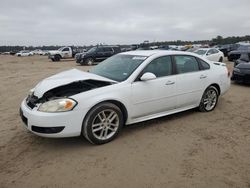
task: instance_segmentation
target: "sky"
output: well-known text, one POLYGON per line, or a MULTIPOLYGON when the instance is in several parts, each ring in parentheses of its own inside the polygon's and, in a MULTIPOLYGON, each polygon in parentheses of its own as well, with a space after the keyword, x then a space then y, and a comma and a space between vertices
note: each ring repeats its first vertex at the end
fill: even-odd
POLYGON ((99 43, 108 44, 129 44, 140 43, 146 40, 151 42, 158 41, 183 40, 191 41, 212 39, 219 35, 224 37, 231 36, 242 36, 250 34, 250 0, 38 0, 0 0, 0 45, 31 45, 35 46, 46 45, 94 45, 99 43))

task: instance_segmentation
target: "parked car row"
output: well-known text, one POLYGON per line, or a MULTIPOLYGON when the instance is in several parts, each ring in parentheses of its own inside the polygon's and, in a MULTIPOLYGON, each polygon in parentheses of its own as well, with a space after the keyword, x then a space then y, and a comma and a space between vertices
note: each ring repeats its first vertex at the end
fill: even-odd
POLYGON ((14 51, 8 52, 3 52, 0 54, 5 55, 15 55, 19 57, 30 56, 37 55, 41 55, 45 56, 43 55, 48 55, 48 51, 39 49, 37 49, 33 51, 26 50, 22 50, 18 52, 12 52, 14 51))

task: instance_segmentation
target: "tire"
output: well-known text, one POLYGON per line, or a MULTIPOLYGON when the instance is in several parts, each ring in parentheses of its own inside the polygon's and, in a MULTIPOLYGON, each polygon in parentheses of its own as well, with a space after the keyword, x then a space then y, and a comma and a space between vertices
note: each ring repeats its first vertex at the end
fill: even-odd
POLYGON ((54 60, 56 61, 60 61, 61 57, 59 55, 55 55, 54 60))
POLYGON ((219 62, 223 62, 223 57, 220 57, 219 62))
POLYGON ((199 111, 204 112, 209 112, 213 110, 216 106, 218 101, 219 95, 217 88, 213 86, 211 86, 207 88, 203 94, 199 107, 199 111))
POLYGON ((87 58, 89 59, 86 59, 85 63, 90 66, 92 66, 94 64, 94 60, 91 58, 87 58))
POLYGON ((53 58, 50 59, 54 62, 55 62, 55 59, 53 58))
POLYGON ((92 108, 87 114, 83 123, 82 128, 82 134, 90 143, 99 145, 107 143, 113 140, 119 133, 124 123, 123 116, 123 115, 119 107, 111 103, 105 102, 106 103, 101 103, 92 108))

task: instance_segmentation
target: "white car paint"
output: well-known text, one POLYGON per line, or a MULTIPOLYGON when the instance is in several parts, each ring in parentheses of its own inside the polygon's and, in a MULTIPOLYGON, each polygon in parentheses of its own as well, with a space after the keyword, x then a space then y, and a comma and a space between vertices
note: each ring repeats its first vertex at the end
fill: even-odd
POLYGON ((21 51, 15 54, 17 56, 31 56, 34 54, 32 52, 24 50, 21 51))
POLYGON ((222 61, 224 59, 224 55, 223 52, 222 52, 219 50, 215 48, 201 48, 193 52, 198 54, 199 54, 199 55, 206 59, 211 60, 209 61, 214 61, 219 62, 222 57, 222 61), (198 53, 202 51, 204 51, 204 54, 200 54, 201 53, 198 53))
POLYGON ((40 49, 37 49, 31 52, 35 55, 46 55, 46 52, 40 49))
POLYGON ((31 110, 26 103, 26 99, 22 100, 21 109, 28 122, 26 128, 35 134, 46 137, 66 137, 79 136, 81 133, 83 120, 90 109, 101 102, 109 100, 113 100, 118 101, 123 104, 127 111, 127 115, 126 124, 131 124, 179 112, 199 106, 203 93, 211 84, 217 84, 220 88, 220 95, 222 95, 230 88, 230 79, 228 75, 228 71, 224 63, 212 62, 206 60, 195 54, 186 52, 166 51, 155 51, 135 51, 120 53, 125 55, 144 56, 148 56, 143 62, 125 81, 117 82, 94 74, 81 71, 75 69, 60 73, 44 80, 37 85, 33 90, 35 95, 39 98, 47 91, 53 88, 67 84, 76 81, 94 79, 92 80, 108 81, 114 83, 110 85, 94 89, 74 95, 69 97, 78 102, 77 106, 71 111, 65 112, 57 112, 51 113, 38 111, 39 104, 31 110), (136 79, 143 69, 153 60, 159 57, 171 55, 185 55, 195 57, 201 59, 210 65, 210 69, 162 77, 146 81, 136 81, 136 79), (43 127, 49 127, 66 126, 61 132, 54 134, 43 134, 35 132, 30 129, 32 125, 43 127))

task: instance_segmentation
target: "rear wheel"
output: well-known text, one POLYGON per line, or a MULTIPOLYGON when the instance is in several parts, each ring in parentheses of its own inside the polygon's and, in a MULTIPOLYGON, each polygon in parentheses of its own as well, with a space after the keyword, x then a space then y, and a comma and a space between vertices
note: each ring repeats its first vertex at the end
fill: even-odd
POLYGON ((213 86, 209 86, 211 87, 208 87, 205 91, 203 95, 199 106, 199 110, 203 112, 208 112, 212 111, 216 107, 218 100, 219 95, 218 92, 217 88, 213 86))
POLYGON ((121 129, 123 125, 123 115, 119 107, 111 103, 102 103, 100 104, 99 104, 89 111, 83 123, 82 133, 85 138, 89 141, 94 144, 104 144, 109 142, 115 138, 117 136, 121 129))

